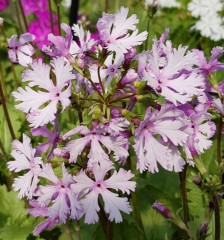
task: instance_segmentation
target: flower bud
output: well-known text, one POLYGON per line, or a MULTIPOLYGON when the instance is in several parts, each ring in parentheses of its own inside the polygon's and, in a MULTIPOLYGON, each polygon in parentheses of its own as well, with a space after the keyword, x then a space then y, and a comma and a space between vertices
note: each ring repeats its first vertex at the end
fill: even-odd
POLYGON ((157 201, 153 203, 152 207, 159 212, 166 218, 168 218, 173 219, 173 218, 169 210, 170 209, 168 209, 163 205, 159 202, 157 201))
POLYGON ((201 179, 197 176, 193 176, 192 180, 195 184, 196 185, 200 187, 202 183, 201 179))
POLYGON ((200 237, 204 237, 207 233, 208 229, 208 222, 205 222, 201 224, 199 230, 199 235, 200 237))

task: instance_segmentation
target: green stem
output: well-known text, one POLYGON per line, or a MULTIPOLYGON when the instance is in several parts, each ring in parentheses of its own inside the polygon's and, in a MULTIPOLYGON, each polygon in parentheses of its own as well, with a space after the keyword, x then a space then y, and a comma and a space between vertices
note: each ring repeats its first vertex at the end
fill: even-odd
POLYGON ((58 27, 59 35, 61 35, 61 24, 60 11, 60 2, 61 1, 57 0, 57 10, 58 22, 57 20, 58 27))
POLYGON ((220 114, 218 125, 217 138, 217 159, 219 165, 222 161, 222 130, 223 126, 222 115, 220 114))
POLYGON ((12 124, 10 118, 7 107, 6 102, 6 101, 3 90, 2 85, 3 80, 4 82, 4 78, 2 68, 1 61, 0 64, 0 96, 3 107, 4 114, 8 125, 9 129, 12 139, 15 139, 15 135, 12 124))
POLYGON ((109 0, 105 0, 105 13, 108 13, 109 5, 109 0))
POLYGON ((216 196, 213 196, 214 207, 215 219, 215 240, 220 240, 221 233, 220 218, 220 211, 219 204, 218 200, 216 196))
POLYGON ((25 28, 25 31, 28 32, 28 26, 25 14, 23 10, 23 9, 22 5, 21 0, 17 1, 19 2, 20 9, 21 11, 24 24, 25 28))
POLYGON ((48 0, 49 9, 50 13, 50 20, 51 32, 54 33, 54 24, 53 20, 52 9, 51 0, 48 0))
POLYGON ((184 218, 184 222, 186 225, 186 227, 189 220, 189 216, 187 200, 186 182, 187 165, 185 164, 183 171, 179 173, 180 184, 181 190, 181 195, 183 208, 184 218))

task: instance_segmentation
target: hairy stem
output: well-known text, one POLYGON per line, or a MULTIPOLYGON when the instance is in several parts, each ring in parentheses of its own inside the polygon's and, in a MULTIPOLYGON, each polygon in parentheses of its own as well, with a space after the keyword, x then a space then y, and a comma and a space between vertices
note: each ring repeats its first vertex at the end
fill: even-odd
MULTIPOLYGON (((131 192, 131 196, 133 211, 138 225, 142 232, 144 239, 145 240, 147 239, 146 236, 145 232, 144 227, 141 216, 141 213, 139 209, 137 198, 136 192, 131 192)), ((131 160, 130 155, 127 160, 127 166, 130 171, 131 169, 131 160)))
POLYGON ((21 0, 17 1, 19 2, 20 9, 22 14, 23 21, 25 28, 25 32, 28 32, 28 26, 25 14, 23 10, 23 9, 22 5, 21 0))
POLYGON ((50 20, 51 32, 54 33, 54 25, 53 18, 52 9, 51 0, 48 0, 49 9, 50 13, 50 20))
POLYGON ((3 80, 4 82, 4 76, 3 74, 1 62, 0 63, 0 96, 3 107, 4 114, 8 125, 9 129, 12 139, 15 139, 15 135, 12 124, 10 118, 7 107, 6 101, 3 90, 2 85, 3 80))
POLYGON ((109 0, 105 0, 105 11, 104 9, 105 13, 108 13, 109 5, 109 0))
POLYGON ((14 1, 14 4, 16 11, 17 18, 19 26, 19 34, 23 32, 21 21, 20 17, 19 12, 16 1, 14 1))
POLYGON ((57 10, 58 22, 57 20, 58 27, 59 35, 61 35, 61 26, 60 28, 61 24, 60 11, 60 2, 61 1, 57 0, 57 10))
POLYGON ((103 207, 99 201, 100 211, 98 213, 99 218, 104 232, 106 237, 106 240, 112 240, 113 238, 113 231, 112 224, 108 219, 104 210, 103 207))
POLYGON ((215 221, 215 240, 220 240, 221 232, 220 216, 220 209, 218 200, 216 196, 213 196, 214 207, 215 221))
POLYGON ((180 188, 181 193, 182 203, 183 206, 184 222, 186 225, 186 227, 189 220, 189 216, 188 207, 187 199, 186 182, 186 177, 187 169, 187 165, 185 164, 183 171, 179 173, 180 184, 181 190, 180 188))

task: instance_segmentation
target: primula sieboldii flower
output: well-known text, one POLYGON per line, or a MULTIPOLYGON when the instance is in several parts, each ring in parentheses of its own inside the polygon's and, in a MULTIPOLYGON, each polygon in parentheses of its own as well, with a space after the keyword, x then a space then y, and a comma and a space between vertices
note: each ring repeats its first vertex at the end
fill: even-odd
POLYGON ((192 160, 193 159, 192 152, 192 148, 197 154, 201 154, 212 146, 212 140, 209 139, 212 138, 215 133, 216 129, 216 125, 211 121, 211 115, 205 112, 201 112, 197 113, 192 110, 189 116, 187 117, 191 120, 191 125, 190 125, 193 130, 192 134, 189 136, 187 141, 185 145, 184 144, 184 149, 188 160, 192 160))
POLYGON ((143 41, 147 39, 147 32, 143 32, 139 34, 137 28, 136 30, 136 25, 138 21, 135 14, 128 18, 127 19, 128 13, 128 8, 121 7, 119 11, 114 14, 110 14, 104 13, 102 18, 99 19, 97 23, 97 29, 99 33, 100 39, 105 47, 110 51, 114 51, 118 53, 125 53, 133 47, 139 45, 141 45, 143 41), (129 31, 133 31, 130 35, 129 31))
POLYGON ((53 156, 54 149, 57 147, 57 142, 58 142, 60 137, 59 134, 60 134, 58 125, 57 120, 55 120, 53 126, 54 124, 54 131, 52 132, 45 126, 31 129, 31 132, 33 136, 41 136, 49 139, 47 142, 39 144, 37 148, 36 149, 36 155, 38 156, 46 152, 51 146, 51 149, 47 157, 49 161, 53 156))
POLYGON ((200 71, 206 76, 210 76, 212 72, 219 70, 224 70, 224 64, 218 61, 218 58, 223 54, 224 50, 222 47, 214 47, 211 52, 211 57, 209 61, 207 62, 206 58, 204 55, 203 51, 197 50, 197 49, 193 51, 196 53, 198 60, 197 66, 198 66, 200 71))
POLYGON ((50 184, 43 186, 39 186, 39 193, 38 191, 39 196, 37 200, 41 206, 48 206, 48 218, 52 221, 57 218, 60 223, 65 223, 68 218, 75 219, 79 219, 81 216, 82 210, 80 202, 77 199, 75 192, 71 188, 71 184, 75 183, 72 177, 67 171, 64 165, 62 165, 62 179, 60 180, 54 173, 51 164, 44 164, 40 176, 49 180, 54 184, 50 184))
MULTIPOLYGON (((203 76, 198 73, 193 67, 197 63, 197 59, 195 53, 191 52, 186 53, 187 47, 179 45, 178 49, 173 48, 170 41, 165 45, 155 40, 153 46, 152 51, 147 54, 149 55, 145 57, 146 64, 144 69, 140 68, 139 76, 143 75, 143 79, 147 81, 148 85, 153 88, 156 92, 160 94, 167 100, 171 102, 176 105, 179 103, 183 104, 191 100, 194 95, 197 95, 204 90, 204 85, 205 85, 203 76)), ((148 53, 146 52, 144 55, 148 53)))
POLYGON ((134 146, 133 146, 137 156, 137 167, 142 173, 145 169, 153 173, 158 171, 157 161, 164 169, 171 171, 174 169, 176 171, 181 171, 183 166, 185 163, 181 157, 178 151, 177 146, 183 146, 186 142, 189 135, 184 130, 189 123, 184 116, 183 112, 177 109, 172 106, 166 105, 168 106, 162 106, 160 111, 151 112, 150 108, 148 108, 145 118, 140 124, 135 133, 134 146))
POLYGON ((121 211, 128 214, 131 212, 131 208, 127 198, 125 197, 119 197, 117 193, 112 192, 108 189, 116 190, 116 191, 120 190, 124 193, 130 194, 130 191, 135 191, 136 183, 129 180, 135 176, 129 171, 120 168, 118 172, 114 170, 112 176, 108 177, 108 172, 113 169, 112 164, 106 162, 100 165, 95 164, 92 170, 92 172, 94 179, 90 178, 85 171, 81 170, 80 173, 75 176, 74 179, 76 183, 72 185, 73 191, 79 194, 80 200, 84 209, 85 219, 85 223, 90 224, 97 222, 99 218, 97 212, 101 211, 98 202, 99 197, 101 194, 104 204, 104 208, 105 212, 109 215, 109 220, 111 221, 115 220, 116 224, 122 221, 121 211))
POLYGON ((8 41, 9 50, 8 51, 8 56, 9 58, 12 62, 21 64, 23 66, 27 66, 27 65, 32 63, 32 56, 34 53, 34 48, 29 43, 35 39, 34 35, 33 35, 29 33, 24 33, 19 36, 19 40, 18 37, 18 35, 13 35, 8 41))
POLYGON ((69 97, 71 96, 71 80, 75 78, 72 72, 72 66, 67 62, 65 62, 63 57, 57 57, 59 58, 54 58, 51 62, 56 79, 55 85, 50 78, 50 66, 46 64, 42 63, 41 59, 32 63, 31 66, 32 69, 25 70, 22 77, 24 82, 29 82, 25 89, 20 87, 17 91, 12 93, 16 100, 22 102, 15 107, 26 113, 29 113, 28 117, 28 121, 32 124, 29 125, 36 128, 44 125, 54 120, 56 117, 58 103, 60 102, 62 106, 62 111, 66 110, 65 109, 70 103, 69 97), (37 86, 45 91, 40 90, 37 92, 31 88, 37 86))
POLYGON ((74 135, 79 134, 83 135, 83 137, 74 140, 70 140, 66 145, 64 149, 65 152, 69 152, 70 156, 69 161, 72 162, 76 162, 77 158, 82 152, 86 146, 90 145, 90 150, 88 156, 88 167, 90 168, 96 163, 110 162, 110 159, 108 155, 101 146, 103 146, 107 149, 109 153, 113 150, 115 160, 123 162, 129 155, 126 149, 126 145, 128 144, 128 140, 122 136, 118 136, 106 135, 108 130, 103 126, 99 126, 91 130, 84 126, 79 126, 70 131, 63 136, 63 139, 67 139, 74 135))
POLYGON ((32 148, 30 138, 24 134, 23 135, 23 142, 19 142, 18 140, 14 140, 12 146, 13 144, 13 150, 11 154, 15 160, 7 163, 8 165, 9 170, 12 171, 19 172, 25 170, 29 170, 25 174, 16 178, 13 184, 13 187, 15 191, 19 191, 19 196, 17 197, 22 198, 26 196, 27 198, 31 199, 33 195, 37 188, 37 185, 39 181, 38 177, 40 173, 41 169, 41 167, 40 167, 43 163, 40 157, 35 157, 36 150, 32 148))
MULTIPOLYGON (((28 214, 32 215, 34 217, 48 217, 49 209, 48 207, 42 206, 35 200, 32 200, 28 203, 33 207, 29 209, 28 210, 28 214)), ((48 218, 44 221, 42 222, 37 226, 35 228, 33 232, 34 236, 36 236, 40 234, 40 233, 46 229, 50 229, 51 228, 58 223, 58 217, 57 217, 53 219, 48 218)))
POLYGON ((113 57, 113 54, 108 55, 104 63, 104 67, 101 67, 99 73, 98 72, 98 66, 97 64, 93 64, 93 65, 89 67, 90 75, 91 73, 91 78, 93 82, 98 83, 100 82, 99 77, 104 84, 105 89, 107 90, 109 85, 113 78, 118 77, 122 74, 121 73, 120 68, 124 60, 124 55, 119 53, 116 53, 115 57, 113 57))

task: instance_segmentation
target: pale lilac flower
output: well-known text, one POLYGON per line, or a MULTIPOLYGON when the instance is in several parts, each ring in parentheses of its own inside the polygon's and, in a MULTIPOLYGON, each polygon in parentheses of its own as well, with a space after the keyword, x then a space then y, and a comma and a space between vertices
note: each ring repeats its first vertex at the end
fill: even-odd
POLYGON ((191 121, 191 127, 193 130, 192 134, 189 136, 187 141, 185 145, 184 146, 184 150, 186 154, 187 158, 187 160, 192 160, 193 158, 192 154, 191 149, 194 149, 198 155, 202 153, 206 150, 210 148, 212 145, 212 140, 209 139, 212 138, 215 133, 216 129, 216 125, 211 121, 211 115, 205 112, 203 113, 204 112, 194 113, 194 112, 188 117, 191 121))
POLYGON ((171 102, 176 105, 179 103, 183 104, 191 100, 194 95, 197 95, 204 90, 205 86, 204 80, 203 76, 198 73, 193 67, 197 63, 197 59, 195 53, 191 52, 186 53, 187 47, 179 46, 178 49, 172 48, 171 42, 167 42, 167 46, 163 45, 161 49, 161 43, 154 41, 153 47, 151 52, 146 57, 146 61, 148 63, 143 71, 143 79, 147 81, 148 85, 153 88, 156 92, 160 94, 167 100, 171 102))
POLYGON ((127 53, 133 46, 141 45, 143 41, 147 39, 147 33, 146 31, 139 34, 137 28, 136 30, 136 25, 139 21, 135 14, 128 18, 127 19, 128 13, 128 8, 121 7, 119 12, 118 10, 115 14, 110 14, 104 13, 102 18, 99 19, 97 23, 97 29, 99 33, 100 39, 105 47, 110 51, 114 51, 121 54, 127 53), (129 34, 129 30, 133 32, 129 34))
POLYGON ((80 200, 83 206, 85 215, 85 223, 90 224, 97 222, 99 218, 97 214, 100 210, 98 203, 98 199, 101 194, 104 204, 104 208, 105 212, 109 215, 109 220, 111 221, 115 220, 116 224, 122 221, 121 211, 128 214, 131 212, 131 208, 127 198, 125 197, 119 197, 117 193, 112 192, 108 189, 116 190, 116 191, 120 190, 124 193, 130 194, 130 191, 135 191, 136 183, 129 180, 135 176, 129 171, 120 168, 118 172, 114 170, 112 176, 108 177, 108 172, 113 169, 112 164, 104 163, 100 165, 95 164, 92 170, 93 175, 94 179, 90 178, 85 171, 81 170, 79 174, 74 177, 76 183, 72 185, 73 190, 78 194, 79 194, 80 200))
POLYGON ((68 218, 75 219, 79 219, 81 216, 82 210, 80 202, 77 200, 77 196, 71 188, 71 186, 74 182, 72 175, 67 172, 66 168, 62 164, 62 179, 60 180, 54 173, 51 164, 44 164, 40 176, 47 179, 53 183, 43 186, 39 186, 39 196, 37 200, 41 206, 48 206, 48 218, 53 221, 54 219, 58 219, 59 222, 64 224, 68 218))
POLYGON ((107 91, 112 80, 112 79, 117 77, 118 79, 121 74, 120 68, 121 68, 122 63, 124 60, 124 56, 125 55, 117 53, 114 58, 112 54, 108 55, 104 63, 104 67, 101 67, 98 75, 98 64, 93 64, 93 65, 89 67, 89 69, 91 76, 92 81, 96 83, 99 83, 99 76, 104 85, 106 91, 107 91))
POLYGON ((9 50, 8 51, 8 56, 9 58, 12 62, 21 64, 23 66, 27 66, 27 65, 32 63, 32 56, 34 53, 34 48, 29 43, 35 39, 34 35, 33 35, 29 33, 25 33, 21 35, 20 35, 18 40, 18 35, 13 35, 8 41, 9 50))
POLYGON ((105 126, 99 126, 91 130, 84 126, 78 126, 64 135, 62 139, 67 139, 74 135, 79 134, 83 135, 83 137, 74 140, 70 140, 66 145, 64 149, 65 152, 69 152, 70 154, 69 162, 76 162, 78 157, 86 147, 90 145, 90 150, 88 156, 89 160, 88 161, 88 167, 90 168, 96 163, 110 162, 110 159, 108 155, 101 146, 103 146, 109 151, 107 153, 114 152, 114 156, 115 160, 120 161, 126 159, 129 154, 125 147, 128 143, 128 140, 124 137, 120 136, 116 136, 106 135, 107 133, 105 126))
POLYGON ((214 99, 213 102, 214 107, 224 116, 224 103, 223 105, 221 101, 218 97, 217 99, 214 99))
POLYGON ((83 25, 74 24, 72 28, 73 32, 74 30, 74 35, 77 36, 78 40, 78 44, 74 41, 72 45, 70 50, 72 55, 77 56, 80 58, 82 58, 85 54, 86 52, 91 51, 92 48, 95 43, 94 39, 92 38, 91 37, 91 33, 88 31, 85 32, 82 26, 83 25))
POLYGON ((12 144, 13 146, 13 150, 11 154, 15 160, 13 161, 9 161, 7 164, 10 171, 20 172, 21 171, 26 170, 27 172, 23 175, 16 178, 13 184, 13 187, 15 191, 19 191, 18 197, 21 199, 22 198, 26 196, 27 198, 31 199, 33 195, 37 188, 37 185, 39 181, 38 177, 40 173, 41 169, 41 166, 43 163, 40 157, 35 157, 36 150, 32 148, 30 138, 24 134, 23 135, 23 142, 19 142, 18 140, 14 140, 12 144))
POLYGON ((37 148, 36 149, 36 155, 38 156, 42 154, 42 153, 46 153, 49 148, 51 147, 51 149, 47 157, 49 161, 53 156, 54 149, 57 147, 57 144, 60 138, 60 132, 59 132, 57 120, 55 120, 53 124, 54 126, 54 131, 52 132, 45 126, 31 129, 31 132, 33 136, 41 136, 49 139, 47 142, 39 144, 37 148))
POLYGON ((212 72, 219 70, 224 70, 224 64, 218 61, 218 58, 222 55, 224 51, 222 47, 217 47, 219 46, 215 47, 214 47, 211 52, 211 57, 209 61, 207 62, 206 58, 204 55, 203 51, 197 50, 197 49, 193 51, 196 53, 198 60, 197 66, 198 66, 200 71, 206 76, 210 76, 212 72))
MULTIPOLYGON (((49 209, 48 207, 42 206, 35 200, 33 200, 28 203, 34 208, 32 208, 28 209, 28 214, 32 215, 34 217, 48 217, 49 209)), ((44 221, 42 222, 37 226, 35 228, 33 232, 34 236, 36 236, 40 234, 43 231, 51 228, 57 224, 58 224, 58 219, 57 217, 53 219, 48 218, 44 221)))
POLYGON ((68 59, 71 63, 75 63, 75 59, 74 58, 70 52, 71 47, 73 43, 73 38, 71 28, 67 24, 63 23, 61 25, 61 29, 65 31, 66 35, 65 37, 60 36, 56 36, 52 33, 51 32, 48 36, 48 40, 54 45, 52 46, 48 46, 44 45, 42 51, 43 51, 50 56, 54 57, 57 56, 63 56, 68 59))
POLYGON ((62 106, 62 113, 70 103, 69 97, 71 96, 71 80, 75 78, 72 72, 72 66, 67 62, 65 62, 63 57, 54 58, 51 62, 56 79, 55 85, 50 78, 50 66, 43 63, 41 59, 32 63, 31 66, 32 69, 25 70, 22 77, 24 82, 29 82, 25 89, 20 87, 17 92, 12 93, 16 100, 22 102, 15 107, 26 113, 29 113, 28 118, 30 122, 30 126, 36 128, 44 125, 48 123, 53 121, 56 117, 58 103, 60 102, 62 106), (31 88, 35 86, 38 86, 40 90, 36 91, 31 88))
POLYGON ((178 151, 177 146, 183 146, 186 142, 189 136, 184 130, 188 124, 183 112, 173 107, 174 106, 162 106, 160 111, 151 112, 150 108, 148 108, 144 121, 140 122, 140 124, 135 133, 134 146, 133 146, 137 156, 137 167, 142 173, 145 169, 153 173, 158 171, 157 161, 164 169, 171 171, 174 169, 176 171, 181 171, 185 162, 181 157, 178 151))

